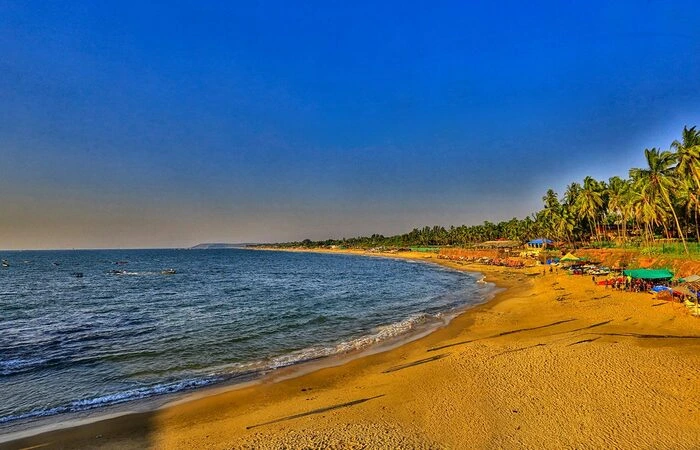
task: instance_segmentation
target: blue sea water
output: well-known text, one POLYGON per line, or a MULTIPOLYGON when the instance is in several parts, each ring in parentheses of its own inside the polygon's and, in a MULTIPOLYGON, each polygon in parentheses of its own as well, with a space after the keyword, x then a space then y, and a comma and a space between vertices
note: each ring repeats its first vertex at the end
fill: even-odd
POLYGON ((94 251, 33 251, 0 253, 10 266, 0 268, 0 432, 13 424, 47 416, 89 410, 220 383, 251 379, 287 365, 363 349, 444 323, 458 311, 486 300, 491 287, 476 282, 478 276, 410 261, 358 256, 242 250, 98 250, 94 251), (172 267, 174 274, 162 273, 172 267))

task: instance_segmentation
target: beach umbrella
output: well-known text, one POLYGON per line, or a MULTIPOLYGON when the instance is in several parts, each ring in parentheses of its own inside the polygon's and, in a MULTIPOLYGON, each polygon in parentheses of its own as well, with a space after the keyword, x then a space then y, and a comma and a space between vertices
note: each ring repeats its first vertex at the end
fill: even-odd
POLYGON ((568 253, 560 259, 560 261, 565 262, 573 262, 581 260, 570 252, 568 253))
POLYGON ((700 275, 693 274, 683 278, 683 281, 688 283, 692 283, 700 281, 700 275))
POLYGON ((663 291, 672 292, 672 289, 669 287, 661 285, 657 285, 651 288, 652 291, 658 293, 663 291))

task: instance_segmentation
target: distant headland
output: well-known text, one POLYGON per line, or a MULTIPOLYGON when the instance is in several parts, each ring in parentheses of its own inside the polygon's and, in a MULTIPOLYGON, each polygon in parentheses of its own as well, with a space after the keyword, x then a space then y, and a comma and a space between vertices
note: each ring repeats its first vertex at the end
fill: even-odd
POLYGON ((201 243, 191 247, 189 248, 195 250, 218 249, 228 249, 243 248, 252 245, 256 245, 251 243, 201 243))

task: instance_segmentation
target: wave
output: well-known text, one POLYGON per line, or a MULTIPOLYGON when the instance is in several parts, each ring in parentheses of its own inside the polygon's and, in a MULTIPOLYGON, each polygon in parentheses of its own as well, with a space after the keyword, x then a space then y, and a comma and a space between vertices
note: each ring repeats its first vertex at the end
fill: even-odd
MULTIPOLYGON (((365 350, 372 346, 403 337, 414 331, 421 330, 432 325, 436 326, 445 323, 446 319, 443 313, 431 314, 421 313, 391 324, 377 327, 369 334, 328 346, 309 347, 274 357, 250 362, 229 364, 217 367, 202 368, 198 377, 157 384, 153 386, 126 390, 95 397, 76 400, 69 404, 43 409, 36 409, 26 412, 0 417, 0 424, 67 413, 78 412, 149 398, 165 394, 173 394, 226 381, 230 381, 246 377, 255 378, 274 370, 335 355, 340 355, 365 350)), ((0 361, 0 374, 16 373, 27 370, 32 370, 51 361, 38 359, 17 359, 0 361)), ((130 358, 134 354, 120 354, 118 355, 101 355, 100 360, 106 357, 117 358, 130 358)), ((140 357, 146 352, 135 352, 140 357)))
MULTIPOLYGON (((344 341, 328 346, 313 346, 283 354, 272 358, 244 363, 237 363, 219 367, 218 369, 257 371, 263 372, 290 366, 331 356, 357 352, 367 349, 372 346, 384 343, 407 336, 413 332, 425 330, 432 326, 436 327, 445 324, 447 319, 444 313, 429 314, 425 312, 411 316, 401 321, 374 328, 372 332, 350 340, 344 341)), ((314 319, 319 320, 322 316, 314 319)))
POLYGON ((167 394, 179 392, 209 385, 219 381, 216 377, 205 379, 192 379, 160 384, 149 387, 139 388, 91 398, 82 399, 74 401, 69 404, 45 409, 37 409, 27 412, 8 416, 0 417, 0 424, 21 420, 50 416, 62 413, 85 411, 101 407, 114 405, 136 400, 148 398, 157 395, 167 394))
MULTIPOLYGON (((0 337, 0 382, 12 381, 11 395, 0 409, 0 430, 14 427, 16 421, 88 410, 170 394, 224 382, 232 384, 259 378, 280 368, 331 357, 320 364, 333 364, 408 341, 446 324, 461 309, 486 299, 491 284, 475 283, 477 276, 465 283, 457 276, 434 275, 438 268, 421 271, 412 268, 376 273, 373 265, 358 259, 361 272, 341 280, 348 270, 343 266, 326 272, 304 264, 279 273, 284 277, 270 277, 270 269, 258 278, 238 278, 223 285, 199 269, 183 270, 196 276, 169 280, 167 284, 147 280, 160 272, 99 270, 117 276, 93 277, 94 286, 85 294, 69 294, 62 279, 57 281, 60 290, 55 296, 50 288, 30 292, 38 309, 24 322, 1 322, 14 324, 10 336, 0 337), (96 381, 61 392, 62 383, 71 383, 70 371, 95 377, 96 381), (31 388, 33 380, 51 380, 56 374, 56 396, 47 391, 43 397, 31 388), (58 312, 63 321, 33 327, 44 314, 40 308, 58 312), (139 277, 125 284, 113 281, 121 275, 139 277)), ((402 265, 424 263, 401 261, 402 265)), ((189 267, 183 262, 177 267, 189 267)))
MULTIPOLYGON (((443 314, 429 314, 423 313, 414 315, 398 322, 375 328, 371 333, 353 339, 328 346, 309 347, 274 357, 249 362, 228 364, 223 366, 203 368, 199 371, 202 375, 191 378, 139 388, 116 392, 100 396, 76 400, 69 404, 43 409, 36 409, 26 412, 0 417, 0 424, 67 413, 84 411, 152 397, 165 394, 173 394, 226 381, 236 380, 248 376, 252 378, 263 375, 273 370, 336 355, 345 354, 363 350, 375 345, 403 336, 419 328, 432 324, 444 323, 443 314)), ((48 359, 16 359, 0 361, 0 374, 6 375, 35 369, 51 363, 48 359)), ((130 358, 133 354, 121 354, 117 355, 101 355, 99 359, 112 358, 130 358)), ((147 352, 134 352, 141 356, 147 352)))
POLYGON ((50 360, 43 358, 13 358, 6 360, 0 360, 0 376, 14 375, 15 374, 30 371, 47 364, 50 360))

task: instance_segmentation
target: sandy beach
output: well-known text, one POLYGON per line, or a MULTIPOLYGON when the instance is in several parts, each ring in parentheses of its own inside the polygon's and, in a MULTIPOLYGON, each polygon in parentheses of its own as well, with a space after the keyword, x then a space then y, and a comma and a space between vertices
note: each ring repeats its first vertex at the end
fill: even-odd
POLYGON ((153 412, 128 415, 88 425, 46 433, 0 445, 5 448, 360 448, 700 448, 700 319, 692 317, 683 305, 656 300, 652 295, 620 292, 594 285, 588 277, 570 276, 563 272, 542 274, 541 269, 513 269, 438 261, 431 255, 411 254, 413 258, 428 259, 461 270, 479 271, 504 290, 488 303, 469 310, 435 333, 394 349, 285 380, 285 371, 264 383, 183 402, 153 412))

